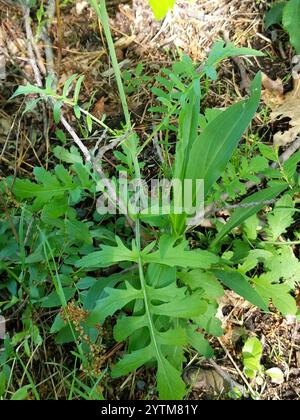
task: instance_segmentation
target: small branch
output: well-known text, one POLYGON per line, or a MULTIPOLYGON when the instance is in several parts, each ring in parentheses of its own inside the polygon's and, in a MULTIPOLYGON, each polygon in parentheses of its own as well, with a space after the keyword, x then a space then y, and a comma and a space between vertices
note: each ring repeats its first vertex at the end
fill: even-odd
MULTIPOLYGON (((284 163, 285 162, 294 154, 300 149, 300 136, 298 139, 293 142, 289 148, 284 152, 282 154, 279 158, 280 163, 284 163)), ((276 162, 270 166, 273 168, 278 166, 278 164, 276 162)))
POLYGON ((89 151, 78 136, 74 130, 64 117, 62 115, 61 120, 61 122, 65 128, 69 133, 73 139, 76 144, 79 148, 83 154, 86 161, 86 162, 90 162, 91 160, 91 155, 89 151))
POLYGON ((30 20, 30 9, 24 5, 23 10, 24 16, 25 28, 27 39, 27 47, 31 66, 33 70, 36 82, 39 87, 43 87, 40 71, 37 65, 36 59, 34 55, 33 48, 34 43, 32 29, 31 31, 30 20))
MULTIPOLYGON (((38 86, 41 87, 43 86, 42 80, 41 73, 37 64, 36 58, 34 54, 33 48, 37 49, 35 46, 33 35, 31 28, 30 21, 30 11, 29 7, 23 7, 25 28, 27 39, 27 48, 30 61, 34 74, 35 79, 38 86)), ((44 104, 41 105, 43 119, 44 135, 46 143, 47 155, 49 149, 48 124, 48 120, 46 110, 44 104)), ((40 56, 38 51, 37 56, 38 57, 40 56)))
MULTIPOLYGON (((251 83, 250 78, 243 63, 243 60, 239 57, 231 57, 231 60, 235 63, 239 70, 241 78, 240 88, 247 91, 249 90, 251 83)), ((229 37, 229 33, 227 31, 223 31, 223 35, 224 41, 228 44, 231 42, 229 37)))
POLYGON ((277 203, 275 199, 272 200, 269 200, 253 202, 245 203, 239 203, 231 205, 228 205, 220 208, 216 208, 212 211, 215 213, 216 213, 228 210, 233 210, 243 208, 248 208, 255 207, 261 205, 265 205, 277 203))

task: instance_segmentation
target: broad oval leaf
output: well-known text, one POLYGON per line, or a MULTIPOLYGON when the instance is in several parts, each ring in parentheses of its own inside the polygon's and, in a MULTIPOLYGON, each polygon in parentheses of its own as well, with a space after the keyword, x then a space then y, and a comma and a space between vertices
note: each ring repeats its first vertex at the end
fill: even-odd
POLYGON ((239 142, 244 132, 249 125, 259 105, 261 94, 261 74, 259 73, 256 77, 252 85, 252 95, 249 99, 233 105, 228 109, 214 119, 206 128, 193 144, 191 150, 186 172, 186 179, 200 179, 205 181, 205 197, 215 182, 220 178, 226 167, 226 166, 239 142))

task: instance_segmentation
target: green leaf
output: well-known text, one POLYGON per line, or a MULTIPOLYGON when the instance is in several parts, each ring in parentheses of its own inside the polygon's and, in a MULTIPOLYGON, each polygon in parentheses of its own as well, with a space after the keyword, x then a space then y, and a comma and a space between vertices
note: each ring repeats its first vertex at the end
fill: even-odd
POLYGON ((75 220, 67 220, 69 219, 65 220, 65 224, 67 235, 74 240, 74 239, 80 242, 82 241, 87 244, 92 244, 93 240, 89 229, 89 225, 88 224, 81 221, 75 220))
POLYGON ((261 359, 263 352, 263 348, 261 342, 255 337, 251 337, 253 338, 248 339, 245 344, 242 351, 243 353, 243 360, 245 368, 254 371, 260 371, 261 369, 260 359, 261 359))
POLYGON ((162 236, 160 242, 158 250, 153 253, 149 254, 143 256, 143 261, 147 263, 156 263, 166 265, 172 267, 176 266, 186 268, 208 268, 215 264, 219 263, 219 258, 214 254, 207 251, 201 250, 187 250, 187 242, 183 241, 178 245, 174 247, 174 240, 170 237, 166 236, 162 236))
POLYGON ((72 84, 77 77, 78 75, 76 73, 71 76, 71 77, 67 79, 64 85, 63 90, 62 96, 66 98, 67 98, 68 94, 72 84))
POLYGON ((292 247, 285 246, 277 251, 277 253, 269 258, 265 259, 265 265, 266 269, 272 272, 272 276, 273 280, 278 282, 284 279, 286 284, 289 284, 290 290, 294 289, 299 282, 300 276, 300 261, 295 255, 293 251, 292 247))
POLYGON ((257 214, 254 214, 247 219, 246 219, 243 225, 243 230, 246 235, 247 238, 251 241, 253 241, 257 239, 258 230, 259 224, 260 222, 258 216, 257 218, 257 214))
POLYGON ((85 268, 106 267, 114 264, 119 262, 126 261, 137 262, 138 258, 138 254, 125 246, 119 237, 116 237, 117 246, 115 247, 103 245, 101 251, 97 251, 89 254, 76 263, 76 267, 85 268))
POLYGON ((290 37, 290 41, 292 45, 295 49, 298 55, 300 52, 300 0, 289 0, 284 8, 283 13, 283 21, 282 19, 284 29, 289 33, 290 37))
POLYGON ((75 146, 71 146, 70 151, 66 150, 65 148, 60 146, 56 146, 53 150, 53 152, 56 158, 64 162, 73 164, 74 163, 81 163, 82 165, 83 161, 82 158, 78 150, 75 146))
MULTIPOLYGON (((58 307, 62 306, 62 299, 55 290, 53 292, 49 294, 46 298, 44 298, 41 304, 41 307, 45 308, 49 308, 58 307)), ((73 288, 63 288, 62 291, 63 292, 65 301, 68 302, 74 295, 77 289, 73 288)))
POLYGON ((276 204, 275 208, 272 212, 268 214, 268 229, 267 231, 268 235, 268 239, 275 241, 279 238, 279 236, 285 233, 287 228, 292 224, 293 220, 293 216, 295 212, 293 198, 289 195, 284 195, 276 204))
POLYGON ((113 275, 106 278, 101 278, 97 279, 95 284, 90 288, 86 297, 84 301, 84 309, 86 310, 90 310, 94 309, 95 306, 97 301, 101 299, 105 294, 104 290, 107 288, 112 288, 118 283, 126 276, 122 275, 124 276, 117 274, 119 275, 113 275))
POLYGON ((167 359, 163 357, 158 363, 157 380, 157 386, 160 393, 160 399, 165 400, 181 400, 185 394, 185 390, 186 386, 182 379, 179 371, 174 367, 171 364, 167 359))
POLYGON ((60 101, 55 102, 55 103, 53 107, 53 115, 55 123, 58 124, 60 122, 61 118, 61 109, 63 105, 63 103, 64 102, 60 101))
POLYGON ((270 28, 272 25, 281 23, 282 22, 283 14, 284 7, 286 6, 286 2, 282 2, 278 3, 275 3, 271 8, 266 14, 264 24, 266 30, 270 28))
POLYGON ((189 326, 187 330, 189 344, 200 354, 210 359, 213 355, 213 349, 205 338, 204 335, 196 331, 195 330, 192 326, 189 326))
POLYGON ((49 73, 46 78, 45 85, 45 93, 50 95, 56 92, 53 91, 53 89, 54 81, 55 77, 53 73, 49 73))
MULTIPOLYGON (((142 342, 143 347, 125 355, 123 359, 118 362, 112 372, 113 377, 125 375, 150 361, 155 361, 157 365, 157 382, 160 398, 176 399, 184 397, 185 386, 178 369, 183 357, 183 346, 188 343, 186 332, 184 327, 189 325, 184 319, 189 320, 191 316, 197 315, 204 311, 207 305, 202 299, 200 293, 189 295, 185 287, 179 288, 176 284, 176 278, 166 270, 162 270, 170 277, 166 283, 175 280, 161 288, 153 287, 156 283, 153 277, 160 272, 153 265, 147 277, 151 276, 151 284, 144 284, 143 289, 139 290, 133 287, 129 282, 125 282, 125 288, 114 289, 108 288, 104 290, 105 294, 99 301, 89 317, 88 322, 93 324, 103 322, 106 317, 112 315, 132 302, 141 303, 138 307, 140 311, 135 311, 134 316, 130 317, 121 315, 114 329, 114 337, 118 340, 123 340, 138 333, 143 337, 142 342), (182 326, 173 321, 182 316, 182 326)), ((197 343, 205 351, 204 341, 199 338, 197 343)))
POLYGON ((89 133, 91 133, 93 128, 93 122, 91 116, 88 114, 86 117, 87 128, 88 128, 89 133))
POLYGON ((200 288, 204 290, 206 296, 210 298, 216 299, 222 297, 224 294, 224 289, 214 275, 210 273, 205 272, 201 270, 191 270, 193 271, 185 272, 181 273, 178 275, 181 280, 193 290, 200 288))
POLYGON ((206 331, 207 333, 212 335, 216 337, 220 337, 224 334, 221 321, 216 316, 218 309, 219 305, 215 300, 214 302, 210 302, 207 307, 207 311, 199 316, 195 318, 193 318, 194 323, 198 326, 197 327, 202 329, 206 331))
MULTIPOLYGON (((81 75, 76 83, 76 85, 74 91, 74 95, 73 100, 76 105, 78 102, 81 86, 83 81, 85 77, 83 74, 82 77, 81 75)), ((76 112, 75 113, 76 115, 76 112)))
POLYGON ((41 219, 47 223, 51 219, 55 220, 66 214, 68 212, 69 208, 67 197, 62 197, 60 198, 55 198, 48 203, 43 208, 41 216, 41 219))
POLYGON ((66 144, 67 141, 65 133, 60 129, 56 128, 55 133, 56 137, 60 140, 62 144, 66 144))
POLYGON ((295 315, 297 311, 297 307, 295 299, 290 295, 291 288, 286 284, 273 284, 270 278, 269 273, 261 276, 255 280, 256 288, 260 295, 264 297, 267 302, 271 298, 274 305, 283 315, 295 315))
POLYGON ((227 43, 226 45, 224 41, 220 40, 215 42, 209 55, 204 67, 203 71, 207 76, 213 80, 217 80, 217 73, 215 67, 222 61, 227 58, 232 57, 247 55, 254 56, 265 56, 262 52, 247 48, 240 48, 236 47, 233 43, 227 43))
POLYGON ((164 18, 169 10, 173 8, 175 3, 175 0, 149 0, 149 3, 152 9, 155 16, 155 18, 159 20, 164 18))
POLYGON ((250 285, 245 276, 244 276, 238 272, 234 271, 222 271, 214 270, 213 272, 219 280, 221 280, 223 284, 247 300, 254 305, 262 309, 268 313, 268 307, 262 298, 254 288, 250 285))
POLYGON ((177 299, 167 303, 155 306, 152 305, 152 313, 160 315, 168 316, 172 318, 185 318, 187 319, 192 318, 204 313, 207 307, 205 301, 201 301, 201 295, 196 293, 186 297, 182 299, 177 299))
POLYGON ((26 400, 29 396, 29 391, 32 390, 32 385, 26 385, 20 388, 14 393, 10 399, 15 401, 18 400, 26 400))
POLYGON ((252 85, 252 94, 250 99, 241 102, 232 106, 214 119, 199 136, 191 148, 190 157, 187 167, 185 178, 194 180, 199 179, 203 179, 205 183, 204 187, 206 196, 215 182, 220 178, 224 170, 244 132, 250 123, 259 105, 261 92, 261 74, 258 74, 255 79, 252 85), (222 126, 222 133, 219 131, 222 126))
POLYGON ((126 354, 115 366, 111 371, 111 375, 113 378, 117 378, 121 376, 124 376, 133 371, 139 368, 150 361, 153 357, 153 350, 152 345, 147 346, 149 347, 144 347, 143 349, 135 351, 129 354, 126 354))
POLYGON ((77 105, 75 105, 73 109, 74 111, 75 117, 78 119, 82 118, 81 117, 81 110, 79 106, 77 105))
POLYGON ((89 325, 94 325, 98 323, 102 323, 107 317, 113 315, 116 311, 121 309, 129 303, 136 299, 141 299, 143 296, 142 291, 134 288, 126 281, 126 289, 114 289, 108 288, 104 291, 109 295, 98 302, 95 308, 91 313, 88 319, 89 325))
POLYGON ((10 99, 12 99, 20 95, 37 94, 43 94, 44 92, 44 90, 43 89, 33 85, 29 84, 28 84, 24 86, 19 86, 10 99))
POLYGON ((41 98, 36 98, 38 99, 30 100, 28 101, 24 110, 24 114, 28 112, 30 112, 34 110, 37 105, 41 100, 41 98))
POLYGON ((268 188, 253 194, 249 196, 241 202, 241 208, 235 210, 229 220, 221 229, 214 240, 211 244, 212 249, 219 241, 236 227, 242 224, 246 220, 254 214, 258 213, 265 206, 265 202, 272 199, 277 196, 288 187, 286 184, 279 184, 268 188), (260 204, 242 208, 243 204, 246 205, 250 203, 260 203, 260 204))
POLYGON ((66 169, 61 165, 57 165, 55 168, 55 174, 49 172, 42 168, 34 167, 34 173, 37 183, 32 182, 26 179, 16 179, 12 190, 16 197, 20 199, 25 199, 34 198, 35 200, 34 206, 35 210, 40 209, 45 204, 56 198, 63 197, 67 192, 74 198, 78 192, 80 193, 80 189, 66 169))
POLYGON ((145 316, 133 316, 129 317, 124 317, 118 320, 116 325, 114 329, 114 338, 118 341, 123 341, 126 339, 136 331, 140 330, 142 328, 147 326, 148 324, 147 320, 145 316))

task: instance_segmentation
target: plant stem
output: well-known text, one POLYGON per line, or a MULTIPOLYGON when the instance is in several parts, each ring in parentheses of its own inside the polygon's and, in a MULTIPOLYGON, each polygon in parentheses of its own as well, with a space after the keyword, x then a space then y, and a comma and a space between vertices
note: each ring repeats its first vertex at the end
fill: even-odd
POLYGON ((153 322, 149 305, 149 301, 148 297, 143 265, 141 254, 141 244, 140 237, 141 239, 140 228, 140 221, 138 218, 136 221, 135 233, 136 237, 136 245, 139 253, 138 264, 139 270, 140 284, 143 294, 145 309, 146 316, 147 316, 149 332, 151 339, 153 345, 156 353, 157 361, 159 365, 163 366, 163 358, 156 337, 155 328, 153 322))
POLYGON ((127 129, 131 129, 132 127, 130 115, 128 107, 120 69, 117 58, 115 50, 114 44, 109 25, 109 17, 107 12, 105 0, 100 0, 100 3, 98 4, 97 0, 89 0, 92 5, 96 11, 101 21, 104 31, 108 46, 110 56, 118 88, 122 105, 126 123, 127 129))

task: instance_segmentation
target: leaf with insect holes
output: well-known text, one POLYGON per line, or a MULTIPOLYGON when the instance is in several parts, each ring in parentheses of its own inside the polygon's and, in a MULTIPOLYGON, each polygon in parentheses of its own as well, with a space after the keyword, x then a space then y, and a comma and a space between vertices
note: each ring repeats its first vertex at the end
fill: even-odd
POLYGON ((254 279, 256 289, 259 293, 264 299, 267 304, 271 298, 275 307, 285 316, 290 315, 295 315, 297 311, 297 307, 295 299, 290 295, 291 287, 287 284, 277 284, 273 282, 273 278, 272 273, 267 273, 262 275, 258 278, 254 279))
POLYGON ((81 86, 83 81, 85 77, 83 74, 82 77, 81 75, 76 83, 74 91, 74 95, 73 100, 76 105, 78 102, 81 86))
POLYGON ((266 269, 272 272, 272 276, 273 281, 279 282, 283 279, 288 286, 289 284, 290 290, 294 289, 296 285, 300 283, 300 261, 295 255, 292 248, 287 246, 285 246, 275 252, 273 256, 266 258, 264 263, 266 269))

